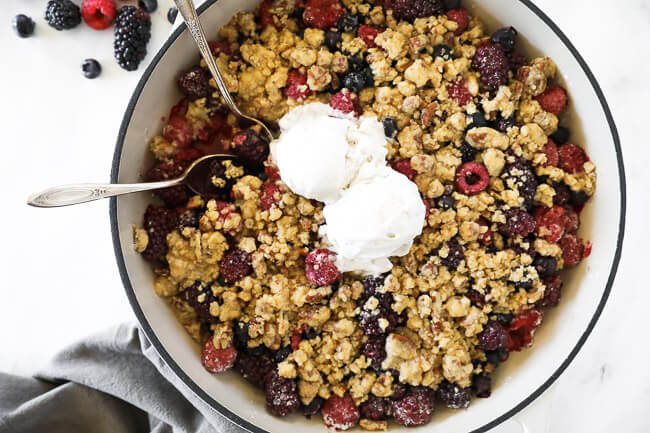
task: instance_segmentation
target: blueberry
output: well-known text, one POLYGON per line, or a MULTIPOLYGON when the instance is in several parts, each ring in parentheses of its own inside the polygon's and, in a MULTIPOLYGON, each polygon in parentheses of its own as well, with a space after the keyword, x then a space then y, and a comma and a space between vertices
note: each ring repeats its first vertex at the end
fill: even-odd
POLYGON ((167 13, 167 17, 168 21, 172 24, 174 24, 175 21, 178 14, 178 9, 175 7, 170 7, 167 13))
POLYGON ((274 361, 277 363, 283 362, 293 351, 291 347, 292 346, 286 346, 282 348, 281 348, 277 351, 276 352, 274 356, 274 361))
POLYGON ((360 72, 367 68, 368 67, 368 63, 362 57, 358 56, 353 56, 348 58, 348 68, 349 72, 360 72))
POLYGON ((569 203, 573 206, 581 206, 585 204, 589 199, 590 197, 583 191, 576 191, 570 190, 570 194, 569 203))
POLYGON ((361 20, 359 15, 347 14, 340 18, 337 24, 338 31, 349 33, 356 32, 356 31, 360 25, 361 20))
POLYGON ((139 0, 138 3, 139 7, 149 13, 153 13, 157 8, 158 4, 157 0, 139 0))
POLYGON ((362 72, 349 72, 343 79, 343 86, 351 91, 356 93, 360 93, 367 85, 367 76, 362 72))
POLYGON ((472 120, 468 127, 468 129, 476 128, 481 127, 485 127, 489 126, 489 122, 485 119, 484 115, 479 110, 471 115, 472 120))
POLYGON ((93 59, 86 59, 82 64, 81 68, 83 73, 86 78, 90 79, 94 79, 100 75, 102 70, 101 66, 97 60, 93 59))
POLYGON ((455 205, 455 201, 451 194, 446 194, 441 196, 435 200, 436 207, 443 210, 453 209, 455 205))
POLYGON ((533 260, 533 265, 537 272, 540 277, 544 277, 553 275, 557 270, 557 261, 554 257, 546 256, 538 256, 533 260))
POLYGON ((515 46, 516 41, 517 31, 512 27, 505 27, 494 32, 491 38, 491 42, 494 44, 500 44, 504 52, 508 53, 513 51, 515 46))
POLYGON ((559 145, 567 143, 570 137, 570 130, 564 127, 560 127, 549 137, 558 145, 559 145))
POLYGON ((325 34, 325 40, 324 42, 327 48, 333 52, 338 50, 338 44, 342 41, 342 36, 340 32, 333 30, 328 30, 325 34))
POLYGON ((448 10, 457 9, 461 7, 461 0, 444 0, 444 5, 446 10, 448 10))
POLYGON ((453 58, 453 54, 452 50, 449 46, 442 44, 440 45, 436 45, 433 50, 433 54, 434 58, 440 57, 441 58, 446 61, 452 60, 453 58))
POLYGON ((31 36, 34 32, 35 24, 33 20, 29 17, 20 13, 19 15, 16 15, 12 23, 13 27, 17 33, 19 37, 24 38, 31 36))
POLYGON ((373 87, 375 83, 374 77, 374 73, 373 73, 371 68, 369 67, 368 67, 362 71, 363 77, 364 75, 365 83, 366 87, 373 87))
POLYGON ((394 138, 397 132, 398 127, 396 122, 395 119, 391 118, 392 117, 388 117, 383 120, 383 124, 384 130, 386 137, 390 138, 394 138))

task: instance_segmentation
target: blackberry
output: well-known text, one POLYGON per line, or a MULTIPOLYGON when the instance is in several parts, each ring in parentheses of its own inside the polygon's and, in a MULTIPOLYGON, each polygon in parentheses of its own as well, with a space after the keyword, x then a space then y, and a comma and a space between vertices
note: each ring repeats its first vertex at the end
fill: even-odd
POLYGON ((561 297, 561 290, 563 283, 559 275, 554 275, 543 278, 543 282, 546 287, 543 298, 537 303, 538 306, 544 308, 550 308, 554 307, 558 305, 561 297))
POLYGON ((57 30, 64 30, 71 29, 79 25, 82 19, 80 8, 70 0, 50 0, 47 4, 45 15, 45 19, 49 25, 57 30))
POLYGON ((240 159, 244 166, 254 171, 258 171, 263 168, 263 164, 269 156, 269 145, 254 129, 250 128, 236 134, 233 138, 232 143, 232 150, 240 159))
POLYGON ((485 351, 493 351, 499 349, 506 349, 508 342, 507 330, 497 321, 492 320, 486 324, 482 332, 478 334, 478 341, 479 339, 478 347, 485 351))
POLYGON ((371 366, 374 370, 378 372, 382 370, 381 366, 387 355, 385 349, 385 340, 386 340, 384 336, 370 336, 367 341, 362 348, 362 352, 365 356, 371 360, 371 366))
POLYGON ((501 177, 502 177, 507 188, 518 190, 519 196, 523 198, 525 207, 530 210, 534 204, 534 199, 538 184, 538 183, 535 173, 528 162, 520 157, 513 163, 507 164, 501 177))
POLYGON ((554 205, 558 205, 562 206, 566 205, 569 201, 571 196, 571 192, 566 184, 559 182, 561 183, 554 183, 551 185, 554 189, 556 193, 554 197, 553 196, 553 201, 554 205))
POLYGON ((338 46, 342 39, 342 35, 339 31, 331 30, 327 30, 325 34, 325 38, 324 42, 326 47, 331 51, 334 52, 338 50, 338 46))
POLYGON ((461 246, 455 238, 453 238, 447 242, 448 252, 449 250, 447 257, 441 259, 441 263, 445 266, 451 270, 455 270, 465 258, 463 247, 461 246))
POLYGON ((385 136, 389 138, 393 138, 397 135, 398 128, 397 124, 394 118, 388 117, 387 116, 382 122, 384 130, 385 136))
POLYGON ((314 416, 320 412, 325 402, 323 398, 316 396, 308 405, 304 406, 302 412, 305 417, 310 418, 314 416))
POLYGON ((510 66, 509 61, 500 45, 490 43, 486 43, 477 47, 472 66, 478 70, 480 74, 480 81, 490 89, 496 89, 500 86, 506 84, 508 80, 508 73, 510 66))
POLYGON ((388 419, 392 413, 392 402, 389 398, 383 397, 378 397, 369 393, 368 398, 364 403, 360 405, 359 409, 362 417, 370 420, 379 421, 388 419))
POLYGON ((210 75, 208 71, 197 65, 195 65, 180 76, 177 82, 179 88, 183 94, 191 100, 194 100, 210 96, 213 92, 213 89, 210 85, 210 75))
POLYGON ((201 216, 200 210, 196 209, 188 209, 179 215, 178 220, 178 224, 179 228, 188 227, 195 228, 199 228, 199 223, 201 216))
POLYGON ((359 27, 361 23, 361 17, 358 15, 346 14, 340 18, 337 24, 337 28, 340 32, 351 33, 356 32, 359 27))
MULTIPOLYGON (((162 200, 167 205, 171 207, 179 207, 185 205, 189 199, 190 195, 189 191, 184 185, 179 185, 171 187, 155 190, 154 194, 162 200)), ((148 181, 153 182, 168 180, 176 178, 183 174, 183 169, 179 166, 173 163, 160 163, 155 166, 147 173, 146 177, 148 181)))
POLYGON ((285 346, 285 347, 278 349, 274 355, 274 361, 277 363, 283 362, 293 351, 292 347, 290 346, 285 346))
POLYGON ((383 285, 384 278, 368 276, 363 280, 364 292, 357 302, 360 311, 358 315, 360 326, 367 336, 380 336, 393 331, 401 320, 400 316, 391 307, 394 301, 392 294, 388 292, 382 293, 377 290, 383 285), (375 309, 369 311, 364 308, 367 302, 373 296, 377 301, 377 305, 375 309), (387 326, 382 327, 382 323, 387 326))
POLYGON ((553 275, 557 270, 557 261, 554 257, 548 256, 538 256, 533 260, 533 265, 537 272, 540 277, 545 277, 553 275))
POLYGON ((407 21, 413 21, 417 18, 425 18, 444 14, 445 11, 445 7, 442 0, 394 0, 392 7, 396 18, 407 21))
POLYGON ((231 189, 235 182, 233 179, 228 179, 225 174, 226 170, 221 160, 217 159, 211 161, 208 167, 207 174, 200 179, 195 179, 205 185, 201 189, 202 195, 209 198, 214 198, 223 201, 227 201, 229 198, 231 189), (215 185, 213 181, 215 179, 221 179, 226 181, 224 185, 219 184, 219 186, 215 185))
POLYGON ((145 11, 149 13, 153 13, 158 8, 158 4, 157 0, 139 0, 138 2, 138 6, 145 11))
POLYGON ((435 202, 436 207, 442 210, 444 210, 453 209, 455 205, 455 200, 451 194, 445 194, 436 199, 435 202))
POLYGON ((242 376, 245 379, 255 386, 264 389, 266 382, 266 378, 269 372, 276 368, 268 355, 264 354, 261 356, 254 356, 244 352, 239 352, 234 366, 235 370, 239 372, 242 376))
POLYGON ((436 394, 438 399, 444 403, 449 408, 457 409, 466 408, 469 406, 471 398, 471 388, 462 388, 457 385, 453 384, 446 380, 445 380, 440 384, 436 394))
POLYGON ((167 20, 168 20, 170 24, 174 24, 175 21, 178 14, 178 9, 175 7, 170 7, 167 13, 167 20))
POLYGON ((550 135, 550 137, 557 145, 561 145, 567 143, 570 137, 570 130, 564 127, 559 127, 554 133, 550 135))
POLYGON ((370 297, 376 295, 379 288, 384 285, 385 278, 381 276, 366 276, 363 281, 364 292, 364 296, 370 297))
POLYGON ((492 351, 485 351, 487 362, 495 367, 499 365, 500 363, 504 362, 508 359, 509 355, 507 349, 503 348, 492 351))
POLYGON ((513 208, 505 211, 504 214, 506 221, 505 223, 499 224, 499 232, 504 235, 510 238, 513 238, 518 236, 525 237, 534 232, 536 227, 535 218, 524 210, 517 208, 513 208))
POLYGON ((147 45, 151 36, 151 20, 149 14, 145 11, 139 8, 132 6, 124 6, 118 10, 116 18, 114 22, 114 55, 120 67, 128 71, 133 71, 137 69, 140 63, 147 54, 147 45))
POLYGON ((232 249, 224 256, 220 264, 220 273, 229 284, 233 284, 240 280, 252 272, 251 260, 249 254, 242 250, 238 249, 232 249))
POLYGON ((166 238, 169 233, 175 229, 176 225, 176 215, 175 211, 162 207, 158 207, 151 205, 146 208, 144 219, 144 228, 148 235, 148 242, 147 247, 142 254, 145 259, 149 261, 158 261, 163 260, 167 252, 167 245, 166 238))
POLYGON ((344 76, 343 81, 343 86, 348 89, 352 92, 359 93, 367 87, 367 82, 366 77, 363 72, 351 72, 344 76))
POLYGON ((444 6, 446 10, 450 10, 457 9, 461 7, 461 0, 443 0, 444 6))
POLYGON ((482 398, 486 398, 490 397, 491 393, 491 377, 486 375, 474 375, 472 382, 472 389, 477 397, 482 398))
POLYGON ((13 27, 19 37, 24 38, 31 36, 34 32, 35 24, 33 20, 29 17, 23 14, 20 14, 15 16, 12 22, 13 27))
POLYGON ((249 323, 240 321, 235 323, 233 327, 233 345, 239 350, 246 350, 248 347, 248 343, 250 339, 248 332, 249 328, 249 323))
POLYGON ((435 407, 435 393, 432 389, 424 387, 413 387, 408 389, 404 397, 398 400, 393 402, 393 408, 395 420, 398 424, 406 426, 412 426, 425 424, 429 419, 435 407))
POLYGON ((199 282, 196 282, 182 292, 182 297, 194 310, 198 316, 201 322, 209 324, 215 324, 219 322, 219 317, 210 314, 210 306, 213 302, 217 302, 217 298, 213 294, 211 288, 199 282))
POLYGON ((453 53, 452 49, 448 46, 443 44, 439 45, 434 46, 433 53, 434 58, 441 58, 446 61, 453 60, 453 53))
POLYGON ((491 42, 494 44, 499 44, 505 53, 513 52, 515 46, 517 34, 518 34, 514 27, 506 27, 495 31, 491 37, 491 42))
POLYGON ((490 126, 483 113, 479 111, 476 112, 470 115, 472 119, 470 123, 467 127, 467 129, 477 128, 490 126))
POLYGON ((293 380, 281 377, 276 368, 273 368, 266 379, 265 387, 266 405, 269 411, 275 416, 284 417, 297 410, 300 406, 296 382, 293 380))
POLYGON ((471 162, 475 161, 475 157, 480 152, 472 146, 467 142, 463 140, 463 141, 459 149, 461 153, 461 158, 463 163, 471 162))
POLYGON ((351 72, 361 72, 369 66, 365 59, 363 57, 356 55, 357 56, 352 56, 348 58, 348 71, 351 72))
POLYGON ((570 190, 569 203, 570 205, 575 206, 581 206, 583 205, 589 200, 590 196, 588 195, 583 191, 576 191, 570 190))
POLYGON ((468 289, 466 294, 465 295, 470 301, 472 305, 477 307, 480 308, 484 307, 486 303, 485 295, 478 291, 473 289, 468 289))
POLYGON ((86 59, 82 64, 81 68, 83 73, 86 78, 90 79, 94 79, 100 75, 102 70, 101 66, 97 60, 93 59, 86 59))

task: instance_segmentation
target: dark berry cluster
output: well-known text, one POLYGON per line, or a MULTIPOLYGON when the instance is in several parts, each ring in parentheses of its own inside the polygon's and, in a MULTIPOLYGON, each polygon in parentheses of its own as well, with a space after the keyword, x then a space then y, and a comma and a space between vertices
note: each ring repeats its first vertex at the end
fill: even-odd
POLYGON ((131 6, 124 6, 118 10, 114 25, 114 55, 120 67, 128 71, 136 70, 141 62, 147 54, 147 45, 151 36, 151 22, 149 14, 144 10, 131 6))

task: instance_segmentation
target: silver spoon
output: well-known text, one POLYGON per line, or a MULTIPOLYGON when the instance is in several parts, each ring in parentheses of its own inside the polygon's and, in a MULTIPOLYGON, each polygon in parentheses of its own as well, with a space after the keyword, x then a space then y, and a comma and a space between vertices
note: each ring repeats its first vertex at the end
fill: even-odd
POLYGON ((190 33, 194 39, 199 49, 200 53, 213 77, 222 96, 226 104, 234 114, 248 122, 256 124, 262 127, 271 143, 275 137, 270 128, 260 120, 244 114, 236 105, 217 66, 211 51, 194 5, 193 0, 174 0, 174 1, 190 33))
POLYGON ((56 187, 48 189, 33 195, 28 198, 27 204, 36 207, 47 208, 74 205, 125 194, 166 188, 183 184, 198 195, 209 196, 213 187, 210 183, 209 171, 211 162, 218 159, 235 159, 235 155, 227 154, 214 154, 205 156, 197 160, 178 178, 165 181, 133 184, 76 184, 56 187))

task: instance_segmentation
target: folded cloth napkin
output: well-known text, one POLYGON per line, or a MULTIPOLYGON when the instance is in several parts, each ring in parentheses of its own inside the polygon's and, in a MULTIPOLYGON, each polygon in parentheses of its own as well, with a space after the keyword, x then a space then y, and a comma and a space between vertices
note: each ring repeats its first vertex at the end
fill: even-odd
POLYGON ((45 369, 32 379, 0 373, 0 433, 77 433, 124 433, 139 432, 164 433, 197 432, 240 433, 245 432, 212 409, 191 391, 165 364, 139 328, 134 324, 124 324, 69 347, 56 356, 45 369))

